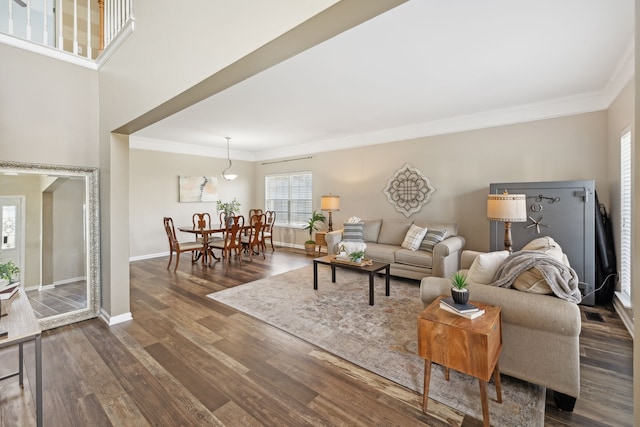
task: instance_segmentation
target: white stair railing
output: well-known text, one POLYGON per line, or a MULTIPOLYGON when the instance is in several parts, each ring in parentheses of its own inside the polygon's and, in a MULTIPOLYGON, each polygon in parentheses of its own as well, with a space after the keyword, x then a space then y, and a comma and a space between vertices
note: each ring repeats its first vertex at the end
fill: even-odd
POLYGON ((0 32, 25 40, 51 47, 93 60, 109 45, 133 17, 133 0, 0 0, 0 32))

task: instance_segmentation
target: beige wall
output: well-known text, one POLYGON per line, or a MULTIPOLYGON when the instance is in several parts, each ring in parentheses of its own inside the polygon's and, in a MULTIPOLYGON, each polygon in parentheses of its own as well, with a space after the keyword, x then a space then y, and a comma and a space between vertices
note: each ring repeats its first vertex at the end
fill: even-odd
MULTIPOLYGON (((224 201, 230 201, 235 197, 241 204, 242 211, 246 213, 251 208, 255 197, 253 189, 254 175, 254 167, 253 162, 233 161, 233 172, 239 174, 238 178, 232 181, 226 181, 220 177, 220 172, 228 165, 227 160, 199 156, 181 155, 141 150, 130 150, 130 210, 129 215, 131 227, 130 252, 132 259, 168 253, 168 242, 162 226, 162 217, 168 216, 173 218, 175 226, 191 225, 193 214, 197 212, 209 212, 214 222, 217 218, 216 202, 200 203, 179 203, 178 176, 212 176, 218 179, 219 198, 224 201)), ((177 232, 179 241, 193 241, 195 236, 177 232)))
MULTIPOLYGON (((387 202, 382 191, 395 170, 408 163, 422 171, 436 188, 430 203, 410 218, 457 222, 460 234, 467 238, 467 249, 489 250, 489 223, 486 219, 486 198, 490 182, 511 182, 594 179, 599 193, 608 198, 609 187, 606 161, 608 146, 606 142, 607 112, 593 113, 391 143, 317 154, 312 159, 266 165, 256 162, 254 179, 250 180, 250 172, 243 184, 255 188, 254 206, 264 207, 264 178, 266 174, 309 170, 313 172, 314 208, 319 209, 321 195, 331 193, 341 196, 341 210, 334 213, 334 228, 339 228, 346 219, 353 215, 363 218, 405 218, 387 202)), ((164 153, 154 153, 131 149, 131 224, 138 224, 141 219, 156 215, 149 230, 153 235, 142 236, 132 229, 131 250, 132 257, 167 252, 167 242, 160 238, 159 212, 152 209, 158 206, 147 193, 153 182, 164 181, 163 189, 175 187, 176 175, 190 169, 196 176, 203 169, 199 159, 188 156, 164 153), (137 180, 146 180, 148 184, 139 184, 137 180)), ((280 228, 273 239, 292 245, 302 245, 306 239, 306 232, 280 228)), ((175 207, 176 214, 187 220, 195 210, 188 205, 175 207)), ((160 211, 176 205, 175 192, 166 196, 160 211)))
POLYGON ((2 65, 2 76, 0 83, 0 153, 3 160, 64 165, 89 166, 98 166, 98 73, 79 66, 0 44, 0 61, 2 65))

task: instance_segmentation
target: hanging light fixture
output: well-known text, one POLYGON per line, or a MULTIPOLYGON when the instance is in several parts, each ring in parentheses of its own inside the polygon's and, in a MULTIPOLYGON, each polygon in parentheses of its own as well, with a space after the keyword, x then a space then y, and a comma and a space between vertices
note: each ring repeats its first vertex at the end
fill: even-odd
POLYGON ((226 169, 224 169, 221 175, 224 179, 230 181, 236 179, 238 175, 236 174, 227 173, 227 171, 231 168, 232 164, 232 160, 231 162, 229 152, 230 141, 230 137, 226 137, 227 141, 227 157, 229 165, 226 169))

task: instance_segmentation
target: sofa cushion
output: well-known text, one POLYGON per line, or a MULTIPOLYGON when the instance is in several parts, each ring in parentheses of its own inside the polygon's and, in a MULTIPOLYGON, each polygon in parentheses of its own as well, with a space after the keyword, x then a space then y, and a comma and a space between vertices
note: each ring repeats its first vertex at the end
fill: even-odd
POLYGON ((509 255, 509 251, 494 251, 496 252, 482 253, 477 256, 470 267, 467 273, 467 279, 470 283, 485 284, 490 284, 493 280, 495 274, 502 263, 509 255))
POLYGON ((415 251, 407 249, 399 249, 395 251, 395 262, 397 263, 419 267, 432 268, 433 258, 432 253, 424 251, 415 251))
POLYGON ((403 241, 401 245, 402 248, 407 249, 414 251, 418 250, 427 232, 427 228, 422 228, 412 224, 407 232, 403 241))
POLYGON ((381 227, 382 223, 381 219, 376 220, 365 220, 364 222, 363 237, 365 242, 377 242, 381 227))
POLYGON ((412 222, 411 221, 383 220, 378 238, 378 243, 382 244, 395 245, 399 247, 403 241, 406 234, 412 222))
POLYGON ((363 231, 364 223, 360 222, 361 223, 344 223, 343 228, 343 236, 342 241, 351 242, 364 242, 363 231))
POLYGON ((429 229, 428 230, 420 246, 420 250, 429 251, 427 252, 432 252, 435 245, 445 239, 447 232, 446 230, 429 229))
POLYGON ((366 258, 376 261, 391 263, 395 263, 395 251, 400 250, 398 246, 392 245, 386 245, 378 243, 367 243, 366 258))

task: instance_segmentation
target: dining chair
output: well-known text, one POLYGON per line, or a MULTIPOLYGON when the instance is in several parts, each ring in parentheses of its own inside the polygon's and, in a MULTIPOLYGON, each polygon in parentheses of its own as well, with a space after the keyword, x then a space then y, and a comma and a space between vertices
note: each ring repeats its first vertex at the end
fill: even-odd
POLYGON ((275 250, 273 242, 273 228, 275 223, 276 217, 276 211, 266 211, 265 216, 266 217, 265 224, 263 228, 263 236, 262 241, 263 249, 267 249, 266 248, 265 240, 269 240, 273 251, 275 250))
POLYGON ((222 240, 214 240, 209 245, 210 250, 219 249, 222 251, 223 258, 227 265, 229 265, 232 254, 235 252, 237 258, 239 259, 240 265, 242 265, 242 253, 241 232, 244 227, 244 217, 240 215, 228 217, 225 234, 225 238, 222 240))
POLYGON ((265 258, 263 238, 263 229, 265 225, 266 218, 266 214, 254 214, 250 220, 250 226, 248 229, 248 234, 242 236, 241 239, 243 250, 249 252, 250 261, 252 261, 252 256, 254 253, 259 254, 261 251, 264 259, 265 258))
POLYGON ((264 213, 262 209, 250 209, 249 212, 249 218, 252 218, 254 214, 255 215, 260 215, 264 213))
POLYGON ((170 256, 167 268, 168 270, 172 261, 173 253, 176 252, 176 262, 174 272, 177 270, 179 264, 180 254, 186 252, 192 252, 192 263, 193 261, 193 252, 198 251, 202 251, 203 247, 203 243, 193 242, 179 242, 176 236, 174 224, 172 218, 168 217, 164 217, 163 220, 165 231, 168 238, 170 249, 170 256))

